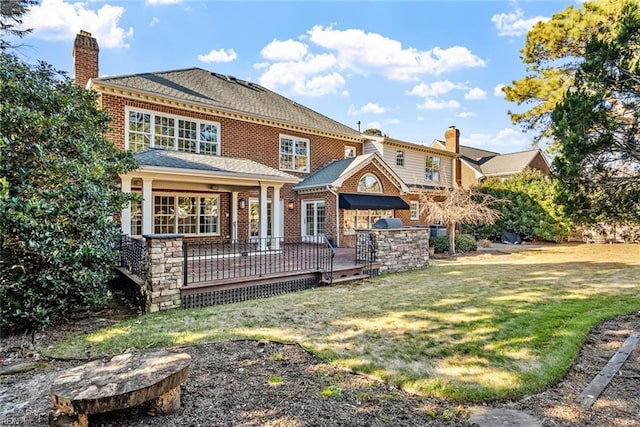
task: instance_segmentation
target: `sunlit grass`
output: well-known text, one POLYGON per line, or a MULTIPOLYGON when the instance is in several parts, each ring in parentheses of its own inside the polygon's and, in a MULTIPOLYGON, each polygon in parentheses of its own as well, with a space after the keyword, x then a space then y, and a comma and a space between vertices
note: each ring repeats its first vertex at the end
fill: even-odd
POLYGON ((376 376, 419 393, 459 400, 476 401, 511 398, 539 390, 559 380, 569 367, 590 328, 605 319, 640 310, 640 245, 559 245, 501 256, 464 257, 453 261, 435 261, 426 269, 380 277, 365 283, 322 288, 237 304, 191 310, 176 310, 143 316, 88 335, 77 336, 57 345, 50 353, 60 357, 95 356, 122 353, 125 349, 181 346, 230 339, 267 339, 285 342, 297 342, 327 361, 376 376))

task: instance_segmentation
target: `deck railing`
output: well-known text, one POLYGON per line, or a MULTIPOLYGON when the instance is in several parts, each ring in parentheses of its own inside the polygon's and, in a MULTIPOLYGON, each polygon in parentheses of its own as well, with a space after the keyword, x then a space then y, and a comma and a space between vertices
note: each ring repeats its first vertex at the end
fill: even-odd
POLYGON ((146 244, 144 238, 133 238, 125 234, 121 239, 120 254, 121 252, 121 267, 128 269, 132 274, 137 276, 143 280, 146 278, 147 270, 147 257, 146 244))
POLYGON ((372 276, 376 275, 373 270, 373 263, 376 258, 376 252, 377 248, 374 234, 370 232, 364 232, 356 231, 356 258, 355 260, 356 264, 361 264, 365 267, 363 269, 365 274, 372 276))
POLYGON ((183 242, 184 266, 184 286, 205 282, 211 282, 307 271, 324 272, 331 268, 332 256, 332 248, 327 244, 325 236, 282 238, 252 238, 244 240, 217 242, 193 240, 183 242))

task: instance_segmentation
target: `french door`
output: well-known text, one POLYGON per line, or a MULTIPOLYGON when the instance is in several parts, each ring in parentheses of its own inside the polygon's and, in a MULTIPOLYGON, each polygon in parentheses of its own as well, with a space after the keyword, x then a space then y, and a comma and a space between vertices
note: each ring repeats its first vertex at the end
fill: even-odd
POLYGON ((326 217, 325 200, 319 200, 315 201, 302 201, 302 235, 304 240, 309 241, 318 241, 319 238, 324 236, 325 232, 325 219, 326 217))

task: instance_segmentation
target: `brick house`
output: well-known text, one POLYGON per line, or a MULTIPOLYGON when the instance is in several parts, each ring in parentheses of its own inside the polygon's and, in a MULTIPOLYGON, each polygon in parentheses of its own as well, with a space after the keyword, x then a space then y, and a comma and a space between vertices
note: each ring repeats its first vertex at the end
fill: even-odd
POLYGON ((122 211, 121 220, 123 233, 135 236, 150 234, 184 234, 186 238, 203 237, 213 240, 298 236, 302 238, 325 235, 333 238, 336 244, 347 243, 349 227, 359 226, 344 217, 347 210, 385 211, 385 216, 400 216, 409 209, 408 187, 380 157, 367 156, 362 152, 366 137, 355 130, 254 83, 196 68, 98 78, 98 43, 88 32, 80 32, 74 43, 74 74, 77 85, 92 89, 99 94, 99 104, 112 116, 112 126, 106 137, 121 149, 132 151, 140 166, 138 170, 121 177, 122 190, 141 193, 143 202, 122 211), (307 181, 325 169, 335 171, 334 161, 345 159, 359 166, 347 170, 348 176, 341 180, 341 185, 310 189, 307 181), (360 195, 357 200, 344 201, 347 194, 360 195))

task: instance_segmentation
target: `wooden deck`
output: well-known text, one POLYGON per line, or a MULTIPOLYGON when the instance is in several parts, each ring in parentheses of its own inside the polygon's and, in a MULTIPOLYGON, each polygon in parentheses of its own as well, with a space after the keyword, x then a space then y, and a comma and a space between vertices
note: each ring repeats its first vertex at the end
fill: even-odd
MULTIPOLYGON (((182 299, 184 307, 210 306, 272 296, 283 293, 302 290, 324 285, 335 284, 348 281, 363 280, 370 276, 364 269, 377 267, 356 263, 356 251, 352 248, 335 248, 335 255, 333 259, 333 274, 329 276, 316 268, 305 268, 288 271, 270 272, 269 264, 287 262, 292 260, 287 260, 285 252, 258 255, 252 262, 260 261, 261 265, 252 264, 252 274, 235 277, 220 271, 216 280, 207 280, 194 283, 188 283, 181 290, 182 299), (285 257, 285 260, 278 260, 277 257, 285 257)), ((241 257, 231 257, 226 259, 224 265, 227 272, 233 271, 234 267, 243 270, 247 261, 241 257)), ((198 275, 198 271, 188 271, 187 274, 198 275)))

